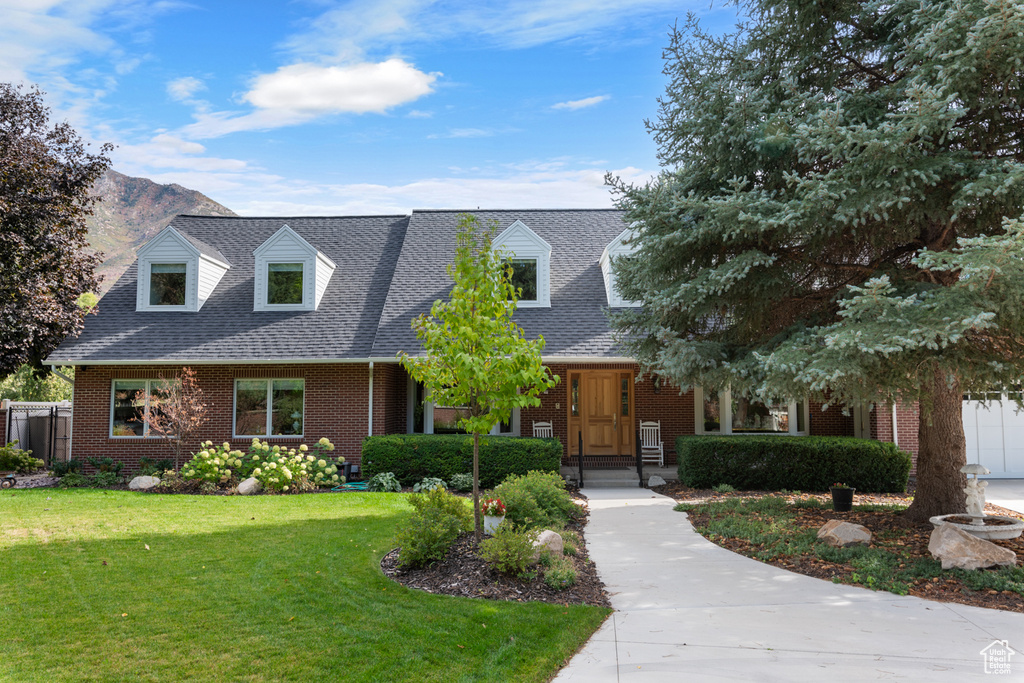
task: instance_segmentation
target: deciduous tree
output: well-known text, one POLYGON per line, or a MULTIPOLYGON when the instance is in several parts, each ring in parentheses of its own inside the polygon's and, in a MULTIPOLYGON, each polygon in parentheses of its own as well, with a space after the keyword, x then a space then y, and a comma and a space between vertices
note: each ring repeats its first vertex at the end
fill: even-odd
POLYGON ((0 83, 0 377, 9 374, 26 362, 36 366, 66 337, 80 331, 85 313, 75 302, 83 292, 98 291, 99 281, 93 272, 100 256, 88 252, 85 218, 93 210, 89 189, 111 163, 106 155, 113 147, 103 144, 98 155, 87 153, 85 144, 67 122, 49 126, 50 111, 43 103, 42 92, 0 83))
POLYGON ((645 307, 618 314, 615 324, 643 365, 682 384, 724 387, 767 400, 808 395, 837 403, 921 401, 916 497, 907 515, 915 519, 964 509, 965 444, 961 416, 962 392, 1019 382, 1024 369, 1024 153, 1024 9, 1014 0, 835 1, 762 0, 743 4, 750 19, 729 36, 704 33, 693 19, 672 34, 664 68, 669 80, 657 120, 649 123, 665 170, 645 187, 616 183, 619 204, 638 228, 637 258, 617 263, 624 297, 643 300, 645 307))
MULTIPOLYGON (((208 408, 194 371, 189 367, 183 367, 176 377, 169 378, 159 375, 159 382, 149 400, 148 410, 138 417, 149 426, 149 432, 162 438, 172 451, 175 469, 180 467, 189 444, 196 442, 201 429, 209 420, 208 408)), ((139 391, 136 396, 136 404, 146 405, 146 393, 139 391)))
POLYGON ((512 285, 512 270, 503 251, 492 247, 495 226, 482 227, 473 215, 460 215, 455 260, 447 269, 454 285, 447 301, 436 300, 429 315, 422 315, 411 321, 426 355, 414 356, 400 352, 401 362, 413 377, 425 385, 435 405, 468 406, 458 422, 459 427, 473 436, 473 493, 476 541, 480 541, 482 525, 479 498, 479 453, 480 435, 489 433, 497 423, 510 420, 513 409, 539 405, 539 394, 555 385, 558 380, 542 363, 543 337, 528 341, 513 318, 520 292, 512 285))

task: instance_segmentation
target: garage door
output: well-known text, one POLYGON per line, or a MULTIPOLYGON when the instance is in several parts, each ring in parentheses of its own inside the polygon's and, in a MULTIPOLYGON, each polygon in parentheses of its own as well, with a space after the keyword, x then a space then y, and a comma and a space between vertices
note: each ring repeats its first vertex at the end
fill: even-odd
POLYGON ((978 401, 968 400, 963 401, 963 419, 968 463, 980 463, 991 471, 991 477, 1024 478, 1024 411, 1019 411, 1015 402, 1005 397, 1001 400, 978 401))

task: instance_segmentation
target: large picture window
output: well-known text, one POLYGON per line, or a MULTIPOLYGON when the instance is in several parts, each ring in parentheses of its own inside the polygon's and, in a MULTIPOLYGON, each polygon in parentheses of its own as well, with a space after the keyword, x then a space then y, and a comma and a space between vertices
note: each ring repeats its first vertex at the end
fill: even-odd
POLYGON ((114 380, 112 387, 110 437, 141 437, 156 436, 150 434, 149 427, 144 417, 156 409, 157 398, 163 393, 164 380, 114 380))
POLYGON ((696 418, 696 433, 701 434, 774 434, 807 435, 807 401, 792 401, 776 403, 765 403, 740 396, 733 397, 730 390, 716 391, 697 388, 695 392, 696 418))
POLYGON ((235 381, 235 406, 234 435, 240 437, 289 436, 301 436, 304 431, 304 379, 240 379, 235 381))

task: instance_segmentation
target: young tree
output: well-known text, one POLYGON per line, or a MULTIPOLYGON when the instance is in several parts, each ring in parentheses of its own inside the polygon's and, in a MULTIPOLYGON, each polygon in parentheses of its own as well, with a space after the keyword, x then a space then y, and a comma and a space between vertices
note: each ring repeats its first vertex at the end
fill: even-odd
MULTIPOLYGON (((160 383, 153 394, 149 396, 149 408, 140 418, 148 425, 149 431, 161 437, 172 451, 175 469, 181 468, 183 453, 187 451, 188 444, 195 442, 201 429, 209 419, 208 409, 194 372, 190 367, 184 367, 176 377, 168 379, 159 374, 160 383)), ((141 405, 145 404, 146 398, 145 393, 141 391, 136 394, 136 402, 141 405)))
POLYGON ((497 423, 510 420, 513 409, 539 405, 539 394, 558 383, 542 363, 543 336, 530 342, 512 319, 520 293, 511 284, 512 269, 503 250, 491 248, 495 225, 483 229, 474 215, 461 215, 459 219, 455 262, 446 269, 455 284, 447 301, 436 300, 429 315, 421 315, 411 322, 427 355, 417 357, 399 353, 402 364, 415 379, 423 383, 435 405, 467 406, 467 412, 458 420, 458 427, 473 435, 473 494, 476 542, 480 542, 482 526, 479 499, 479 454, 480 434, 488 434, 497 423))
POLYGON ((655 181, 641 188, 614 181, 620 205, 637 227, 638 258, 617 263, 622 294, 645 304, 617 316, 615 326, 643 364, 681 384, 723 387, 767 400, 807 395, 836 403, 921 401, 916 495, 908 514, 913 520, 964 509, 965 444, 961 415, 962 392, 1019 382, 1024 370, 1024 224, 1018 220, 1024 206, 1024 78, 1024 13, 1015 1, 868 2, 841 0, 825 3, 766 0, 745 3, 750 20, 729 37, 703 33, 693 19, 672 34, 664 71, 670 78, 657 121, 649 122, 665 169, 655 181))
POLYGON ((113 146, 103 144, 98 155, 88 154, 80 138, 67 123, 48 126, 49 110, 43 103, 42 92, 0 83, 0 321, 0 377, 9 374, 26 362, 36 366, 67 336, 80 331, 85 313, 75 302, 82 292, 99 290, 99 279, 93 274, 100 256, 89 253, 85 217, 92 212, 89 189, 111 163, 107 155, 113 146))

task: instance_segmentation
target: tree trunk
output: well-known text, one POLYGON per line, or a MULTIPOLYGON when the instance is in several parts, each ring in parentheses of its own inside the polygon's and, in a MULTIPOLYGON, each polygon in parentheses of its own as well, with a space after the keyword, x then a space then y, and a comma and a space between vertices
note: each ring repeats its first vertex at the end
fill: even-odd
POLYGON ((474 432, 473 437, 474 441, 473 448, 473 495, 474 517, 474 540, 478 546, 481 541, 482 537, 482 524, 479 495, 479 441, 480 437, 479 433, 474 432))
POLYGON ((942 514, 963 513, 966 509, 966 475, 959 471, 966 463, 966 448, 962 417, 962 396, 958 378, 949 386, 944 372, 936 366, 932 367, 933 378, 930 393, 932 403, 930 412, 925 404, 921 406, 919 417, 919 449, 917 459, 916 491, 913 502, 905 514, 907 518, 916 521, 927 521, 929 517, 942 514))

